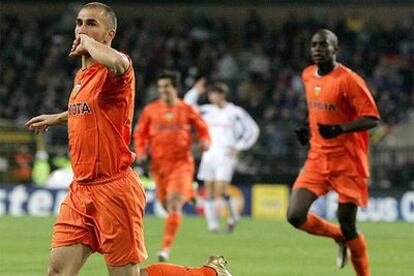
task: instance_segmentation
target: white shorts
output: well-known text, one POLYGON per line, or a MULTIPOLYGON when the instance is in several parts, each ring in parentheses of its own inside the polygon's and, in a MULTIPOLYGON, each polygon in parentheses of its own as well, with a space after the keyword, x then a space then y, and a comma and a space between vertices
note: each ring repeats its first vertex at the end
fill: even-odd
POLYGON ((202 157, 197 177, 201 180, 206 181, 226 181, 230 182, 232 178, 237 162, 237 158, 228 156, 227 152, 223 151, 209 151, 204 153, 202 157))

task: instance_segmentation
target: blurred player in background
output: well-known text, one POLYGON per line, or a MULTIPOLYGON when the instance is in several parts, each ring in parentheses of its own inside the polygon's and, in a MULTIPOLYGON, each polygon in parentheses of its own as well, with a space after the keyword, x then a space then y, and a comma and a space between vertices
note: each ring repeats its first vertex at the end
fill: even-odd
POLYGON ((162 203, 168 214, 165 224, 163 241, 161 250, 158 255, 160 261, 168 260, 171 247, 180 227, 182 216, 181 212, 183 204, 194 197, 193 185, 194 175, 194 160, 191 152, 192 140, 192 129, 196 130, 200 151, 208 150, 210 143, 210 138, 207 126, 198 111, 178 98, 177 91, 180 82, 178 73, 173 71, 165 71, 157 77, 157 87, 159 94, 159 99, 147 105, 141 114, 134 132, 134 140, 138 164, 146 159, 149 151, 150 159, 150 172, 156 184, 156 192, 158 200, 162 203))
POLYGON ((204 205, 204 210, 209 230, 216 233, 219 229, 219 217, 217 211, 223 199, 228 209, 229 215, 227 222, 227 230, 232 232, 239 219, 239 215, 232 205, 228 191, 230 184, 238 159, 239 152, 251 148, 257 140, 259 133, 259 128, 257 124, 245 110, 227 101, 227 96, 229 92, 228 86, 223 83, 216 83, 208 89, 208 98, 211 104, 207 104, 198 106, 197 103, 199 96, 206 92, 205 79, 200 79, 194 86, 185 96, 184 100, 188 103, 198 107, 203 117, 207 123, 212 140, 209 150, 203 153, 198 173, 198 179, 203 180, 207 193, 204 205))
POLYGON ((138 177, 130 167, 136 156, 128 149, 134 107, 135 85, 134 72, 130 58, 110 47, 116 33, 117 21, 114 11, 106 5, 95 2, 84 5, 79 12, 76 20, 75 37, 69 56, 82 58, 82 66, 76 75, 69 101, 68 111, 57 114, 41 115, 28 121, 26 126, 37 133, 46 131, 51 126, 68 123, 69 144, 72 167, 74 171, 74 178, 68 195, 62 204, 54 227, 48 271, 48 275, 77 275, 88 257, 95 251, 103 254, 110 275, 140 275, 144 276, 171 275, 230 275, 226 268, 226 261, 220 256, 211 256, 204 266, 199 268, 189 268, 168 264, 154 264, 140 271, 138 264, 144 261, 147 257, 143 234, 143 219, 146 199, 138 177))
MULTIPOLYGON (((358 276, 365 276, 370 275, 368 262, 367 245, 364 236, 357 231, 356 220, 358 206, 366 206, 368 201, 367 179, 369 175, 368 156, 368 130, 376 126, 379 119, 379 114, 373 98, 364 80, 354 72, 336 61, 336 55, 338 51, 338 41, 336 35, 327 29, 317 31, 313 36, 311 43, 311 55, 315 64, 308 67, 303 71, 302 78, 305 86, 309 117, 310 139, 310 149, 303 169, 294 184, 289 204, 287 216, 288 220, 293 226, 311 234, 333 238, 338 244, 337 266, 341 268, 345 265, 349 251, 354 268, 358 276), (311 204, 319 197, 331 190, 335 190, 339 194, 338 213, 339 226, 308 212, 311 204)), ((298 138, 303 144, 307 142, 306 129, 297 132, 298 138)))

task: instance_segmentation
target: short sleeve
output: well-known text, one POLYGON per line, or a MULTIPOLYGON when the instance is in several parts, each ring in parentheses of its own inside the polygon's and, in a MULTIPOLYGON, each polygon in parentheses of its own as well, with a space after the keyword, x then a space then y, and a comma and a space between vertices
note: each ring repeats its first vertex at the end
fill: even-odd
POLYGON ((107 76, 105 85, 110 89, 107 90, 116 90, 121 89, 127 86, 129 86, 134 77, 133 66, 132 61, 129 57, 124 54, 128 59, 129 61, 129 66, 127 70, 123 74, 118 76, 114 74, 108 69, 107 70, 107 76))
POLYGON ((364 80, 354 72, 350 72, 345 79, 344 86, 345 95, 348 99, 353 109, 355 110, 358 117, 366 116, 370 116, 375 117, 379 119, 380 118, 378 110, 375 101, 364 80))

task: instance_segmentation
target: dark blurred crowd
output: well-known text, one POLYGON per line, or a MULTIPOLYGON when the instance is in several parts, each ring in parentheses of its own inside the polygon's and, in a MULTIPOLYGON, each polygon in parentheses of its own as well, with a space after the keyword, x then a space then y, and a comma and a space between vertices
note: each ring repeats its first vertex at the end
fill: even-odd
MULTIPOLYGON (((119 30, 113 44, 115 48, 126 52, 132 58, 137 78, 137 110, 157 96, 154 81, 158 71, 167 68, 179 70, 182 74, 182 91, 186 91, 198 77, 207 77, 209 81, 220 80, 227 82, 231 88, 231 100, 245 108, 261 124, 262 132, 260 145, 275 156, 283 156, 289 152, 288 143, 291 137, 282 129, 292 128, 306 117, 306 106, 300 75, 303 68, 310 63, 309 50, 311 36, 318 28, 329 28, 339 36, 340 52, 338 60, 363 76, 374 94, 384 123, 395 124, 403 120, 407 110, 414 105, 414 17, 403 19, 399 22, 371 25, 356 14, 323 21, 317 18, 299 19, 294 13, 282 25, 272 26, 266 23, 255 11, 251 11, 241 28, 234 26, 229 19, 211 17, 201 13, 186 12, 173 24, 165 25, 138 18, 126 21, 120 18, 119 30)), ((30 20, 8 15, 0 17, 0 59, 0 118, 11 119, 20 124, 35 114, 60 112, 66 108, 68 96, 73 86, 72 81, 78 62, 67 57, 72 43, 74 26, 77 6, 72 6, 66 14, 53 17, 30 20)))

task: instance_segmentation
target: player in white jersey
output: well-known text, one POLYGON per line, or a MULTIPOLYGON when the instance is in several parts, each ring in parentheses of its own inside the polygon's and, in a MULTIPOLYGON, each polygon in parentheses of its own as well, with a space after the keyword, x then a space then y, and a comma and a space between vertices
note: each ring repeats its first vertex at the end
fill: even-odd
POLYGON ((231 204, 230 198, 228 190, 238 159, 239 152, 251 148, 257 140, 259 135, 259 127, 249 114, 242 108, 227 101, 226 96, 229 90, 228 86, 223 83, 217 83, 208 89, 208 97, 210 104, 197 105, 198 97, 206 92, 205 80, 201 78, 194 86, 184 97, 184 101, 199 108, 203 118, 207 123, 212 141, 209 150, 204 152, 201 161, 198 173, 198 178, 203 181, 207 191, 204 207, 205 215, 209 230, 216 233, 219 229, 219 218, 217 210, 220 205, 224 201, 229 211, 229 216, 227 222, 227 230, 232 232, 239 219, 239 215, 231 204))

